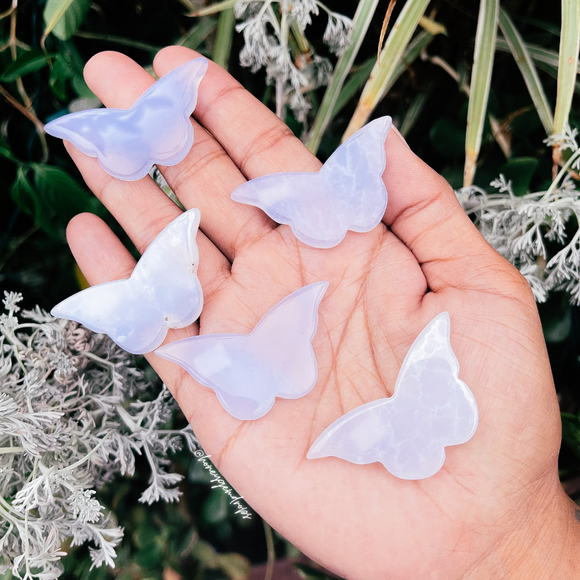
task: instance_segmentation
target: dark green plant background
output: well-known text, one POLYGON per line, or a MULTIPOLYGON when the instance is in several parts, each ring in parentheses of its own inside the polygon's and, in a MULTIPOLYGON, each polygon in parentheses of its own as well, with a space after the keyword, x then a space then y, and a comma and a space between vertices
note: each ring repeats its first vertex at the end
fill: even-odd
MULTIPOLYGON (((74 214, 87 210, 102 215, 129 247, 130 243, 102 205, 91 195, 60 141, 47 136, 46 154, 32 121, 8 102, 5 93, 22 103, 16 79, 21 78, 38 120, 43 123, 66 112, 71 101, 92 96, 81 75, 85 61, 102 50, 120 50, 144 66, 149 66, 157 49, 180 41, 209 57, 215 54, 217 16, 191 18, 179 0, 100 0, 80 2, 79 32, 64 41, 51 34, 45 43, 53 65, 49 67, 41 48, 45 1, 23 0, 18 3, 16 36, 31 49, 18 48, 18 60, 13 65, 10 46, 10 16, 0 20, 0 88, 0 169, 1 181, 0 238, 0 292, 5 289, 23 292, 26 308, 38 304, 46 310, 80 288, 75 264, 64 239, 65 225, 74 214)), ((64 578, 161 578, 170 568, 185 578, 247 578, 250 564, 264 563, 267 555, 264 527, 256 514, 250 522, 233 514, 222 491, 210 489, 204 471, 186 451, 174 455, 174 470, 185 474, 180 504, 144 506, 137 501, 148 482, 145 464, 133 479, 120 480, 101 492, 104 503, 113 509, 126 532, 115 572, 103 568, 89 573, 88 548, 70 548, 64 578)), ((452 76, 428 60, 417 58, 405 71, 375 112, 375 116, 390 114, 400 128, 410 108, 422 105, 406 137, 412 149, 458 188, 463 175, 467 99, 452 76)), ((511 156, 507 161, 487 127, 475 182, 485 188, 500 172, 513 182, 517 195, 529 189, 548 188, 552 174, 551 151, 543 145, 544 132, 511 53, 496 53, 489 110, 501 122, 511 143, 511 156)), ((580 364, 580 308, 569 306, 567 296, 555 292, 540 310, 563 414, 564 438, 560 465, 562 482, 572 497, 580 488, 580 364)), ((472 0, 434 0, 426 13, 445 26, 448 34, 436 36, 427 48, 428 55, 442 58, 468 82, 479 2, 472 0)), ((502 1, 526 42, 558 51, 560 20, 559 3, 533 0, 502 1)), ((229 71, 255 95, 274 110, 273 91, 266 86, 263 73, 254 74, 238 65, 242 37, 233 33, 229 71)), ((354 110, 358 97, 357 93, 332 121, 318 153, 323 160, 336 148, 354 110)), ((380 5, 354 67, 375 55, 386 4, 380 5)), ((320 15, 305 33, 319 54, 329 55, 321 41, 327 17, 320 15)), ((557 82, 547 71, 539 72, 553 109, 557 82)), ((327 0, 331 9, 352 16, 357 3, 344 0, 327 0)), ((296 551, 280 538, 274 539, 277 557, 296 556, 296 551)), ((298 135, 305 129, 288 113, 287 123, 298 135)), ((312 95, 313 117, 325 91, 321 89, 312 95)), ((578 107, 575 101, 570 122, 577 127, 578 107)), ((0 12, 10 9, 11 1, 0 1, 0 12)), ((304 566, 304 577, 315 577, 317 573, 304 566)))

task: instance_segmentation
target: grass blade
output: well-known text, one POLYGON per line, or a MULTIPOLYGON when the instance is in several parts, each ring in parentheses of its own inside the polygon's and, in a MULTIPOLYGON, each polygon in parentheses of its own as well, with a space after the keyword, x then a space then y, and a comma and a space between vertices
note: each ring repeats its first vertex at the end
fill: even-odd
POLYGON ((554 122, 554 134, 562 134, 567 123, 570 112, 577 72, 580 43, 580 3, 576 0, 562 0, 562 17, 560 41, 557 95, 554 122))
POLYGON ((467 122, 466 145, 466 157, 464 171, 464 186, 472 185, 476 169, 476 164, 480 149, 486 114, 493 67, 499 8, 499 0, 481 0, 476 35, 474 58, 471 80, 467 122))
POLYGON ((212 60, 226 70, 227 70, 232 45, 235 22, 235 18, 233 8, 230 8, 221 12, 218 22, 214 50, 212 60))
POLYGON ((356 109, 344 135, 342 140, 346 139, 364 125, 379 102, 383 98, 406 48, 421 19, 430 0, 407 0, 388 37, 384 48, 381 54, 381 64, 376 63, 366 84, 356 109))
POLYGON ((425 91, 417 94, 409 106, 401 125, 400 132, 405 139, 414 126, 422 111, 432 88, 430 87, 425 91))
POLYGON ((554 119, 545 93, 532 59, 522 38, 506 11, 500 8, 499 21, 499 25, 523 77, 531 98, 548 137, 553 133, 554 125, 554 119))
POLYGON ((41 42, 44 46, 44 41, 59 21, 64 15, 73 2, 73 0, 48 0, 43 11, 43 16, 45 24, 45 28, 42 35, 41 42))
POLYGON ((198 17, 210 15, 218 13, 229 9, 233 9, 238 0, 224 0, 214 4, 191 13, 186 16, 193 17, 198 17))
POLYGON ((335 107, 344 83, 358 53, 378 4, 379 0, 360 0, 353 21, 353 28, 349 45, 338 61, 318 112, 306 145, 314 154, 318 150, 322 136, 328 125, 335 114, 335 107))
MULTIPOLYGON (((558 78, 559 57, 558 53, 549 49, 539 46, 531 44, 527 44, 527 49, 537 68, 542 70, 554 78, 558 78)), ((511 52, 510 48, 506 40, 502 38, 498 38, 496 44, 496 50, 503 52, 511 52)), ((580 80, 576 79, 575 84, 575 93, 580 95, 580 80)))
MULTIPOLYGON (((377 60, 373 57, 363 63, 344 85, 336 102, 335 107, 332 113, 332 117, 336 116, 350 100, 362 87, 369 76, 377 60)), ((433 35, 425 31, 421 31, 409 44, 401 60, 397 63, 396 68, 380 99, 381 100, 388 92, 401 75, 414 61, 429 44, 433 38, 433 35)))
POLYGON ((216 29, 217 23, 217 19, 203 18, 186 33, 182 38, 178 40, 176 44, 195 50, 199 47, 206 38, 216 29))

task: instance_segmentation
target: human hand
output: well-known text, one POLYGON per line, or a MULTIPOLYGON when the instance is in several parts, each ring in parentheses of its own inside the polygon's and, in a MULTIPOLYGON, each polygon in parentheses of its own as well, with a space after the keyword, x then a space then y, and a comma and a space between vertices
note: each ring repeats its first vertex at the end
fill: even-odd
MULTIPOLYGON (((367 234, 349 233, 337 247, 321 251, 298 242, 287 225, 278 227, 259 209, 231 201, 230 192, 247 179, 282 171, 317 171, 321 164, 278 118, 217 65, 210 63, 194 114, 195 142, 184 162, 160 169, 184 207, 201 209, 199 274, 205 302, 200 325, 168 333, 167 342, 201 333, 248 333, 271 307, 294 290, 318 280, 331 282, 320 307, 318 332, 313 342, 319 369, 318 383, 309 395, 297 400, 277 400, 271 411, 258 421, 240 422, 225 412, 212 390, 199 385, 177 365, 151 354, 147 357, 176 398, 204 448, 224 476, 260 515, 308 556, 348 579, 503 578, 572 577, 571 549, 579 534, 573 506, 558 483, 557 464, 561 423, 542 331, 531 290, 517 271, 485 242, 458 204, 450 186, 413 154, 399 134, 392 128, 386 141, 387 168, 383 176, 390 198, 383 223, 367 234), (460 375, 477 399, 480 416, 478 431, 467 444, 448 448, 445 466, 433 477, 416 482, 396 479, 379 464, 358 466, 335 458, 306 460, 306 453, 318 435, 343 413, 370 401, 391 395, 402 361, 412 342, 431 319, 444 310, 451 314, 451 343, 460 363, 460 375)), ((135 182, 122 182, 107 175, 95 160, 66 145, 90 188, 109 209, 142 253, 163 227, 180 214, 180 209, 147 177, 135 182)), ((136 262, 103 221, 89 213, 71 220, 67 233, 72 252, 91 285, 128 277, 136 262)), ((88 85, 107 106, 127 108, 155 81, 140 66, 122 54, 107 52, 93 57, 84 70, 88 85)), ((159 77, 198 54, 181 47, 169 47, 158 54, 153 65, 159 77)))

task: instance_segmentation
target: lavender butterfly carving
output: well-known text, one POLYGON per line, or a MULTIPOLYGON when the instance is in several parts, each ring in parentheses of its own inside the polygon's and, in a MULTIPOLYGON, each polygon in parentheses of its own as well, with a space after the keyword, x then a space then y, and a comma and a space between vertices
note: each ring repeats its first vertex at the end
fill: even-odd
POLYGON ((242 420, 258 419, 267 413, 273 405, 276 397, 294 399, 302 397, 309 393, 316 383, 318 372, 315 355, 311 343, 316 333, 318 322, 318 307, 328 286, 328 282, 317 282, 299 289, 280 301, 263 317, 250 334, 214 334, 202 335, 181 340, 165 345, 155 351, 158 356, 177 363, 201 384, 213 389, 224 408, 233 416, 242 420))
POLYGON ((138 262, 129 279, 110 282, 94 286, 71 296, 54 307, 51 312, 53 316, 78 321, 94 331, 106 333, 120 346, 131 353, 140 354, 152 351, 162 343, 169 328, 183 328, 193 323, 200 315, 203 304, 203 294, 197 275, 199 254, 196 237, 200 221, 199 209, 190 209, 172 221, 151 243, 138 262))
POLYGON ((307 457, 311 459, 334 456, 356 464, 379 462, 391 473, 400 479, 415 480, 430 477, 439 471, 445 460, 445 446, 464 444, 474 435, 478 422, 478 412, 475 398, 465 383, 458 378, 459 365, 450 343, 450 317, 445 311, 433 319, 415 340, 405 358, 392 397, 373 401, 352 410, 327 427, 310 448, 307 457))
POLYGON ((231 195, 233 200, 260 208, 277 223, 290 225, 295 236, 303 243, 316 248, 331 248, 339 244, 349 230, 361 233, 371 231, 380 223, 387 206, 387 191, 382 178, 386 163, 384 143, 392 123, 391 117, 382 117, 370 123, 358 131, 335 151, 318 173, 281 173, 268 175, 251 180, 238 187, 231 195))
POLYGON ((183 160, 191 148, 194 138, 190 116, 196 107, 199 86, 208 66, 206 58, 198 58, 187 62, 160 78, 138 99, 130 109, 93 109, 70 114, 56 119, 45 125, 45 131, 53 136, 68 140, 86 155, 97 158, 103 169, 116 178, 128 181, 137 180, 147 175, 153 164, 172 166, 183 160))

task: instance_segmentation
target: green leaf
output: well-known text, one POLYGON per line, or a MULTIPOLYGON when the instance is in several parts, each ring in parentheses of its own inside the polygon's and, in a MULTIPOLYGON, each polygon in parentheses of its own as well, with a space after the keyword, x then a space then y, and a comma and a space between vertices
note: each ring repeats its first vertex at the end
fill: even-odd
POLYGON ((76 94, 81 98, 88 98, 95 99, 97 98, 88 86, 82 74, 75 73, 71 80, 71 84, 76 94))
POLYGON ((551 109, 532 59, 526 45, 514 24, 507 13, 504 9, 500 9, 499 18, 499 25, 519 68, 541 121, 548 136, 552 135, 554 127, 554 121, 551 109))
POLYGON ((60 100, 65 100, 67 96, 66 91, 66 81, 74 75, 74 70, 71 63, 70 57, 64 53, 59 53, 55 59, 50 73, 49 86, 55 96, 60 100))
POLYGON ((233 8, 222 11, 219 18, 213 54, 213 61, 223 68, 227 70, 232 45, 235 22, 235 18, 233 8))
POLYGON ((50 227, 50 221, 45 221, 45 217, 42 212, 40 203, 36 192, 30 183, 27 178, 26 171, 23 167, 18 167, 16 178, 11 190, 11 195, 13 200, 21 209, 35 220, 45 231, 49 231, 50 227))
POLYGON ((47 66, 49 62, 46 55, 41 50, 30 50, 19 55, 17 59, 10 63, 2 73, 1 80, 5 82, 11 82, 27 74, 38 71, 47 66))
POLYGON ((378 4, 378 0, 360 0, 353 18, 353 28, 350 38, 350 44, 338 60, 319 109, 309 138, 306 145, 314 154, 318 150, 322 136, 336 112, 336 105, 344 83, 358 53, 378 4))
POLYGON ((26 168, 20 167, 17 172, 17 176, 12 188, 12 198, 42 229, 54 238, 62 238, 68 221, 76 214, 84 212, 90 212, 101 216, 104 212, 104 208, 101 203, 77 183, 73 178, 60 168, 43 164, 32 164, 33 182, 29 181, 26 168))
POLYGON ((461 127, 458 123, 442 116, 432 127, 429 134, 432 145, 440 154, 446 157, 457 157, 463 154, 465 142, 465 127, 461 127))
POLYGON ((486 117, 493 65, 497 32, 499 5, 499 0, 480 0, 480 7, 476 35, 474 57, 471 80, 465 146, 464 186, 472 185, 476 169, 477 159, 479 154, 486 117))
POLYGON ((217 20, 213 18, 203 18, 193 27, 190 30, 177 44, 184 46, 193 50, 196 50, 201 44, 217 27, 217 20))
POLYGON ((580 459, 580 423, 577 417, 572 418, 567 415, 562 414, 562 440, 575 454, 580 459))
POLYGON ((43 15, 45 26, 43 34, 44 39, 52 32, 55 36, 61 40, 67 40, 76 32, 83 21, 87 13, 90 6, 90 0, 48 0, 45 7, 43 15))
POLYGON ((0 136, 0 155, 6 158, 17 162, 17 160, 12 153, 9 145, 5 139, 4 138, 0 136))
POLYGON ((532 157, 519 157, 512 158, 499 168, 499 173, 504 175, 506 179, 511 181, 513 193, 517 196, 522 196, 529 192, 531 181, 539 163, 539 159, 532 157))
POLYGON ((578 57, 580 46, 580 2, 576 0, 562 0, 562 16, 560 40, 557 95, 554 119, 554 133, 559 135, 563 133, 569 117, 578 67, 578 57))
POLYGON ((228 513, 228 505, 227 496, 224 494, 222 489, 214 489, 210 494, 203 504, 202 509, 202 516, 205 522, 211 525, 217 524, 227 519, 228 513))

